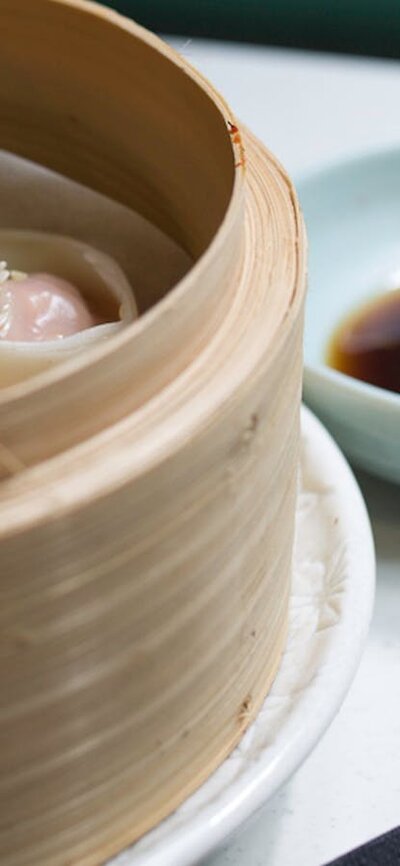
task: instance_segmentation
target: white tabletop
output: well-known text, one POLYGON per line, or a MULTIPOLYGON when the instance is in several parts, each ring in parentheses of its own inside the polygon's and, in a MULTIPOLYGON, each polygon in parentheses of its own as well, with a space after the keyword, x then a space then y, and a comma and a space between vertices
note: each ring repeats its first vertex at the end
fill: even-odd
MULTIPOLYGON (((356 678, 340 712, 318 746, 295 776, 223 850, 207 859, 205 866, 318 866, 400 823, 400 490, 359 474, 359 480, 370 511, 376 541, 378 562, 376 607, 368 644, 356 678)), ((214 82, 235 111, 282 161, 294 178, 319 163, 377 147, 400 144, 400 66, 397 62, 347 58, 283 50, 176 39, 173 44, 214 82)))

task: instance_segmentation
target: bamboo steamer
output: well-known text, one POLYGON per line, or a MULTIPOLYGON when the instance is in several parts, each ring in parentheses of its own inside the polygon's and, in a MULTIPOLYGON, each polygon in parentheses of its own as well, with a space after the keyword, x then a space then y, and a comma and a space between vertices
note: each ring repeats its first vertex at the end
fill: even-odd
POLYGON ((170 235, 194 263, 171 292, 138 299, 144 315, 108 342, 24 383, 5 389, 0 396, 0 688, 0 860, 8 866, 96 866, 131 842, 173 810, 228 754, 260 707, 276 672, 286 634, 298 454, 305 271, 303 226, 294 190, 282 168, 249 132, 240 128, 222 99, 183 59, 142 28, 94 4, 65 0, 1 0, 0 23, 6 35, 0 54, 0 146, 62 173, 135 210, 170 235))

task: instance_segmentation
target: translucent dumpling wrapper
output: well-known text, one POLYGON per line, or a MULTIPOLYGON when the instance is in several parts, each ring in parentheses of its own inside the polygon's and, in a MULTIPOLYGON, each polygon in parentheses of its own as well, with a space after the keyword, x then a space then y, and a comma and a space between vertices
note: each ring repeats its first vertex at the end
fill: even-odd
POLYGON ((0 229, 0 314, 0 388, 17 383, 61 362, 95 344, 102 342, 136 319, 138 314, 134 293, 123 271, 113 258, 87 244, 69 237, 43 232, 0 229), (88 321, 100 322, 68 335, 58 339, 25 340, 7 339, 7 320, 11 282, 14 295, 18 290, 19 280, 24 287, 25 276, 42 274, 54 276, 62 284, 64 280, 78 291, 86 307, 92 314, 88 321))

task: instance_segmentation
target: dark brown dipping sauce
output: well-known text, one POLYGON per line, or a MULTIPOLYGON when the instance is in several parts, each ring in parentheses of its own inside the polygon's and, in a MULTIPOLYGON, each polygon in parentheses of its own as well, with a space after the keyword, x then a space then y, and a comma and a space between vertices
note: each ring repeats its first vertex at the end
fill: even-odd
POLYGON ((385 293, 364 305, 349 315, 339 326, 334 333, 327 348, 326 359, 330 366, 348 375, 388 390, 400 393, 400 289, 385 293))

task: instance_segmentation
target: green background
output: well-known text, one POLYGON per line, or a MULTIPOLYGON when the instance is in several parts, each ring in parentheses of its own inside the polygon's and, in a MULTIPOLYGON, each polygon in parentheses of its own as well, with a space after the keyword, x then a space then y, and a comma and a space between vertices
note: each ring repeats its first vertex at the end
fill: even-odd
POLYGON ((132 17, 148 28, 160 32, 258 42, 267 44, 400 58, 400 0, 108 0, 105 5, 132 17))

